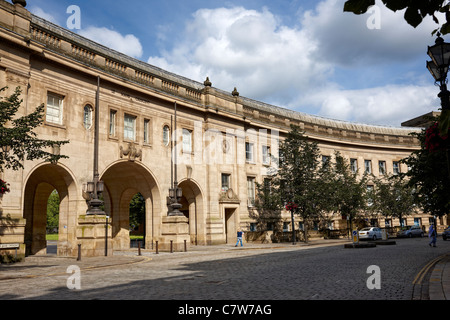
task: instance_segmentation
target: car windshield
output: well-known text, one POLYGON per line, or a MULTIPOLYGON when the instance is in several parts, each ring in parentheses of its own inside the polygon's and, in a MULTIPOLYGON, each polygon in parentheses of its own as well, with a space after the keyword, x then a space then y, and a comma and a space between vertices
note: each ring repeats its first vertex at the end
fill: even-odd
POLYGON ((411 227, 409 226, 405 227, 402 227, 401 229, 402 231, 411 229, 411 227))

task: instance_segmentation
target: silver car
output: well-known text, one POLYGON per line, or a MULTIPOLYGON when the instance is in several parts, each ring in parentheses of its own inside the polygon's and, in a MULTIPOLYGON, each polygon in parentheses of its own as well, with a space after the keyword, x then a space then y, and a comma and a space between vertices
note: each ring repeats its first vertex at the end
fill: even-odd
POLYGON ((415 226, 408 226, 402 227, 402 229, 397 233, 397 237, 410 237, 408 238, 417 237, 422 237, 424 236, 424 232, 420 226, 419 226, 413 225, 415 226))
POLYGON ((446 240, 450 238, 450 227, 447 227, 442 234, 443 241, 444 240, 446 240))
POLYGON ((373 240, 382 239, 382 233, 380 228, 376 227, 366 227, 368 228, 364 228, 359 231, 359 239, 364 239, 373 240))

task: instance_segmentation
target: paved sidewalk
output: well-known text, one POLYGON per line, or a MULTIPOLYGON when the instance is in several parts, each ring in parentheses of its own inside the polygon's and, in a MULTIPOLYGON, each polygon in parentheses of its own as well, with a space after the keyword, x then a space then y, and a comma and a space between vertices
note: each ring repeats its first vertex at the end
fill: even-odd
MULTIPOLYGON (((337 240, 312 240, 307 244, 301 242, 294 245, 291 243, 277 243, 265 244, 247 243, 242 247, 235 248, 234 245, 199 246, 192 246, 188 247, 188 252, 177 252, 173 253, 165 252, 160 252, 157 256, 153 250, 141 249, 141 256, 138 255, 138 249, 134 248, 127 250, 114 252, 113 256, 105 257, 82 257, 80 261, 75 258, 58 257, 53 255, 27 257, 24 262, 11 265, 0 265, 0 283, 5 280, 47 277, 61 275, 66 275, 69 267, 73 265, 77 266, 82 270, 92 270, 104 268, 112 268, 122 266, 132 265, 146 262, 152 259, 173 259, 180 255, 187 255, 194 261, 198 255, 210 254, 214 254, 219 252, 230 251, 240 252, 250 250, 261 250, 261 252, 284 250, 294 250, 320 247, 345 245, 351 241, 344 239, 337 240)), ((423 281, 426 285, 421 284, 421 295, 418 299, 425 297, 431 300, 450 300, 450 253, 432 261, 421 271, 419 283, 423 281), (424 290, 428 291, 424 294, 424 290)))

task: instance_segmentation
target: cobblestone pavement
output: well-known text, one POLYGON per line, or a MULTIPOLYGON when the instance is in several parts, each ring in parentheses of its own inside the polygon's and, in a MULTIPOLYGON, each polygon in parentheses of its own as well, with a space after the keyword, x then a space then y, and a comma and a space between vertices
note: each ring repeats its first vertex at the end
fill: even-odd
MULTIPOLYGON (((188 252, 156 254, 152 251, 142 250, 142 256, 137 256, 137 249, 117 252, 111 257, 83 258, 79 261, 73 258, 63 258, 50 255, 39 257, 29 257, 22 263, 0 266, 0 300, 36 299, 57 300, 91 300, 95 299, 130 300, 350 300, 397 300, 430 299, 429 285, 437 282, 437 277, 448 277, 449 268, 445 268, 446 255, 450 253, 450 241, 438 241, 438 248, 429 248, 427 238, 412 239, 396 239, 396 245, 378 245, 374 248, 345 249, 343 240, 336 241, 326 240, 312 242, 308 245, 302 244, 272 244, 268 245, 246 244, 243 248, 227 245, 203 247, 190 247, 188 252), (78 275, 67 268, 74 265, 79 268, 80 289, 69 289, 68 285, 77 283, 73 277, 78 275), (369 289, 367 283, 379 283, 381 288, 369 289), (378 273, 369 267, 378 266, 378 273)), ((432 294, 437 299, 443 298, 432 294)))

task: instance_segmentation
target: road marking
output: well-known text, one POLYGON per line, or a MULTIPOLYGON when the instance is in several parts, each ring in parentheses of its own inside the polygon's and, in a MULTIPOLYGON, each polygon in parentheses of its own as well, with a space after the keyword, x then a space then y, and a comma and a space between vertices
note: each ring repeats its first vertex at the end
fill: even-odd
POLYGON ((412 284, 414 285, 418 284, 420 285, 428 271, 441 260, 445 258, 447 255, 448 254, 444 255, 434 259, 427 264, 417 275, 414 280, 412 284))

